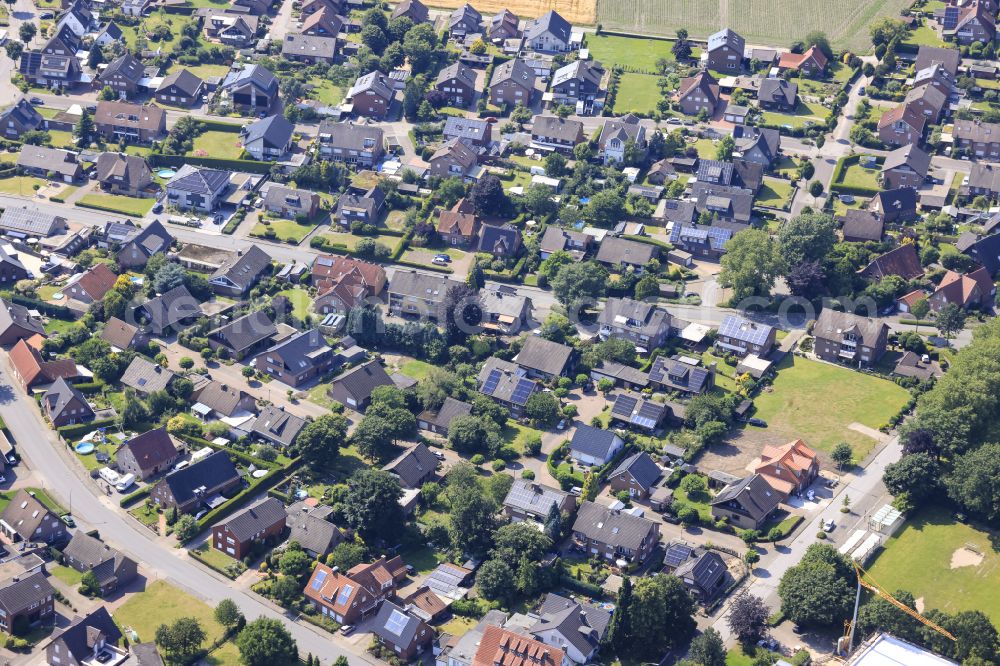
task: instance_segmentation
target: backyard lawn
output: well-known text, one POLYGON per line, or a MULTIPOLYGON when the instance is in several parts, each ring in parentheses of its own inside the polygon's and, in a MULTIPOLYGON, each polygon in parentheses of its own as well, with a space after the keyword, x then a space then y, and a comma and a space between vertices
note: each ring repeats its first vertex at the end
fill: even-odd
POLYGON ((189 156, 206 157, 225 159, 238 159, 242 150, 241 138, 239 132, 226 132, 214 130, 208 130, 194 138, 192 150, 188 154, 189 156))
POLYGON ((786 180, 769 177, 765 177, 764 181, 755 201, 757 205, 767 207, 782 209, 789 203, 793 193, 793 188, 791 182, 786 180))
POLYGON ((658 77, 644 74, 624 73, 621 77, 615 100, 614 112, 619 115, 631 112, 642 113, 651 113, 656 110, 656 106, 662 97, 657 83, 658 77))
POLYGON ((763 115, 762 122, 767 125, 795 128, 802 127, 808 124, 822 124, 830 114, 830 110, 820 104, 813 102, 805 102, 800 100, 793 114, 766 111, 763 115))
POLYGON ((951 613, 967 610, 980 610, 987 614, 994 624, 1000 622, 1000 597, 995 592, 1000 586, 1000 556, 993 546, 997 535, 977 526, 955 522, 948 510, 941 508, 927 508, 912 516, 896 536, 887 541, 884 549, 869 569, 872 579, 887 590, 905 589, 913 594, 922 613, 932 608, 951 613), (974 550, 966 549, 968 543, 974 550))
POLYGON ((304 320, 306 316, 310 314, 310 310, 312 302, 307 291, 293 288, 281 291, 276 295, 286 297, 292 306, 292 315, 299 320, 304 320))
POLYGON ((872 168, 868 168, 859 163, 854 163, 846 166, 842 171, 835 185, 845 185, 851 187, 859 187, 879 190, 879 177, 881 173, 881 167, 877 165, 872 168))
POLYGON ((704 159, 716 159, 717 147, 716 142, 708 138, 699 138, 694 145, 697 151, 699 158, 704 159))
POLYGON ((84 207, 89 206, 112 210, 127 215, 141 217, 147 214, 156 202, 155 198, 142 198, 117 195, 93 194, 86 194, 76 204, 84 207))
POLYGON ((328 234, 323 234, 323 238, 329 241, 330 244, 343 246, 352 251, 363 238, 370 238, 383 245, 391 249, 396 247, 400 241, 400 237, 381 234, 374 236, 361 236, 346 232, 336 232, 328 234))
POLYGON ((317 78, 313 78, 309 82, 313 87, 311 97, 316 100, 324 104, 331 105, 336 105, 343 101, 344 95, 344 91, 329 80, 317 78))
MULTIPOLYGON (((172 73, 178 70, 186 69, 193 74, 203 79, 210 77, 224 77, 230 69, 228 65, 223 64, 203 63, 196 65, 186 65, 179 63, 175 63, 167 72, 172 73)), ((192 2, 191 5, 196 5, 196 2, 192 2)))
POLYGON ((415 359, 408 360, 399 367, 399 372, 418 381, 426 379, 430 370, 436 366, 426 362, 415 359))
POLYGON ((120 26, 126 42, 130 50, 135 50, 137 37, 140 31, 147 34, 162 25, 166 25, 170 31, 170 38, 158 41, 148 40, 148 48, 152 50, 159 49, 169 54, 182 37, 182 31, 185 25, 193 20, 189 18, 175 15, 170 15, 161 10, 142 19, 138 26, 124 25, 120 26))
POLYGON ((59 148, 72 148, 76 146, 75 140, 71 131, 55 130, 50 129, 45 131, 49 134, 52 147, 59 148))
POLYGON ((250 236, 261 237, 268 236, 268 228, 276 234, 272 237, 281 242, 287 242, 295 244, 299 243, 319 225, 313 222, 301 224, 294 220, 278 219, 272 218, 267 220, 267 225, 263 222, 259 222, 251 229, 250 236))
POLYGON ((755 399, 756 415, 768 423, 767 433, 773 441, 782 442, 802 438, 809 447, 828 453, 842 440, 852 445, 856 460, 860 460, 876 445, 874 439, 848 428, 851 423, 858 423, 876 429, 883 425, 907 403, 910 395, 899 386, 886 380, 842 367, 790 355, 779 365, 772 392, 763 392, 755 399))
POLYGON ((922 46, 944 47, 946 44, 937 33, 934 29, 926 25, 922 25, 910 31, 910 33, 902 43, 918 46, 922 46))
POLYGON ((138 634, 138 641, 147 642, 154 640, 156 629, 162 624, 169 624, 182 617, 192 617, 198 620, 206 635, 205 645, 209 645, 220 638, 225 631, 215 618, 213 608, 187 593, 163 581, 156 581, 147 586, 145 591, 132 597, 114 613, 114 618, 123 629, 130 629, 138 634))
POLYGON ((197 558, 212 566, 224 570, 231 565, 238 562, 234 558, 211 546, 210 542, 205 542, 200 545, 193 551, 197 553, 197 558))
POLYGON ((67 566, 49 564, 49 571, 58 579, 67 585, 75 587, 80 584, 83 574, 75 569, 67 566))
POLYGON ((520 424, 513 420, 509 420, 501 433, 504 443, 512 446, 519 454, 524 455, 526 446, 528 439, 534 436, 541 437, 543 433, 540 431, 520 424))
POLYGON ((592 59, 599 62, 606 68, 620 66, 651 73, 657 71, 656 60, 665 59, 671 62, 675 61, 672 51, 673 42, 668 40, 634 38, 611 35, 593 35, 587 34, 586 45, 592 59))
POLYGON ((40 178, 28 176, 14 176, 6 178, 0 179, 0 193, 24 196, 32 196, 35 190, 46 185, 46 181, 40 178))

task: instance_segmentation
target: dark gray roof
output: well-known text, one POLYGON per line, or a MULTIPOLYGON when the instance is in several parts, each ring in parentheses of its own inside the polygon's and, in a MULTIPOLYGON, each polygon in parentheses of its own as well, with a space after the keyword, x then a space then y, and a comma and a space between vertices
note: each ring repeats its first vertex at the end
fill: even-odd
POLYGON ((536 482, 524 479, 515 479, 503 502, 504 505, 543 519, 547 516, 553 505, 560 511, 569 493, 536 482))
POLYGON ((262 275, 270 270, 272 258, 257 245, 251 245, 247 250, 230 256, 209 278, 210 282, 223 279, 227 280, 239 288, 245 291, 252 287, 262 275))
POLYGON ((12 326, 17 326, 24 329, 41 335, 45 335, 45 331, 43 326, 40 321, 31 316, 27 308, 23 306, 4 299, 0 299, 0 332, 5 332, 12 326))
POLYGON ((85 405, 89 405, 81 392, 69 383, 62 377, 58 377, 50 386, 43 396, 43 403, 47 405, 47 410, 51 419, 55 420, 60 416, 63 410, 67 408, 71 400, 75 397, 85 405))
POLYGON ((54 594, 55 590, 42 573, 38 572, 22 579, 11 579, 1 584, 0 589, 0 607, 9 614, 15 614, 44 603, 46 599, 54 594))
POLYGON ((378 96, 388 100, 392 99, 394 95, 393 89, 387 77, 379 71, 376 70, 359 77, 351 87, 346 96, 349 99, 359 94, 367 92, 371 92, 378 96))
POLYGON ((419 418, 424 421, 432 423, 440 428, 447 429, 451 421, 460 416, 464 416, 470 414, 472 409, 472 405, 449 396, 445 400, 441 407, 436 413, 430 412, 425 412, 421 414, 419 418))
POLYGON ((415 297, 420 299, 440 303, 444 302, 448 289, 461 283, 443 277, 421 273, 411 270, 395 270, 389 283, 388 292, 415 297))
POLYGON ((904 165, 908 166, 921 176, 926 176, 930 166, 931 158, 929 154, 913 144, 907 144, 889 152, 886 156, 882 168, 882 172, 904 165))
POLYGON ((143 393, 149 393, 166 389, 175 376, 172 371, 148 360, 141 356, 135 356, 123 374, 121 380, 122 384, 135 389, 143 393))
POLYGON ((77 153, 45 146, 22 145, 17 158, 17 166, 55 172, 63 176, 78 177, 82 168, 77 159, 77 153))
POLYGON ((649 383, 649 378, 648 374, 637 369, 617 362, 602 360, 592 369, 600 374, 622 380, 634 385, 644 387, 649 383))
POLYGON ((195 401, 209 408, 213 411, 225 417, 233 416, 245 409, 242 404, 250 396, 246 392, 215 380, 204 383, 197 387, 194 396, 195 401))
POLYGON ((266 353, 279 354, 289 370, 296 373, 301 372, 310 366, 316 364, 327 351, 331 349, 319 329, 311 329, 297 333, 269 348, 266 353))
POLYGON ((656 526, 653 522, 641 517, 588 501, 584 501, 580 506, 573 527, 574 532, 583 534, 589 539, 602 543, 635 551, 641 547, 643 539, 647 537, 656 526))
POLYGON ((448 139, 453 138, 460 138, 469 139, 475 141, 481 141, 489 128, 489 123, 481 119, 472 119, 455 116, 447 116, 443 130, 443 136, 448 139))
POLYGON ((729 219, 744 224, 748 224, 751 218, 754 196, 752 191, 741 187, 717 185, 710 183, 697 182, 692 188, 692 192, 696 197, 696 207, 699 212, 707 211, 717 214, 722 218, 729 219))
POLYGON ((59 519, 37 499, 27 491, 22 489, 17 492, 0 517, 8 525, 20 536, 26 541, 30 541, 36 530, 43 522, 57 520, 59 519))
POLYGON ((550 32, 554 36, 564 42, 569 42, 572 30, 570 23, 555 11, 550 10, 536 19, 527 22, 524 32, 525 38, 529 41, 537 37, 546 32, 550 32))
POLYGON ((354 368, 334 379, 332 383, 341 386, 360 403, 368 399, 374 389, 380 386, 391 386, 395 385, 378 361, 373 359, 354 368))
POLYGON ((305 425, 305 420, 273 405, 268 405, 263 409, 253 425, 252 431, 268 440, 283 446, 291 446, 298 434, 305 425))
POLYGON ((697 366, 693 366, 676 359, 672 359, 661 355, 654 360, 649 372, 650 380, 656 383, 686 392, 701 393, 709 387, 711 372, 705 368, 697 366))
POLYGON ((148 301, 140 307, 147 314, 152 325, 161 330, 174 325, 186 319, 199 316, 201 312, 198 301, 191 295, 186 286, 182 285, 148 301))
POLYGON ((275 76, 265 67, 258 65, 248 65, 240 70, 230 71, 226 76, 220 87, 224 89, 238 89, 248 85, 252 85, 263 92, 271 94, 277 92, 278 82, 275 76))
POLYGON ((611 616, 609 612, 590 604, 583 603, 552 593, 548 593, 538 611, 541 620, 528 629, 534 636, 549 631, 557 631, 566 641, 574 646, 584 655, 589 655, 598 648, 606 632, 611 616))
POLYGON ((371 630, 377 636, 387 641, 391 644, 403 648, 410 646, 418 637, 418 631, 428 631, 427 627, 420 620, 392 602, 384 601, 372 623, 371 630))
POLYGON ((206 489, 211 489, 237 479, 239 472, 227 453, 223 451, 215 451, 206 458, 187 467, 170 473, 161 481, 168 486, 176 502, 182 504, 197 497, 206 489))
POLYGON ((618 467, 612 472, 611 476, 614 477, 625 472, 629 473, 638 484, 647 490, 653 486, 660 477, 662 473, 660 469, 648 454, 644 452, 638 452, 624 459, 618 467))
POLYGON ((122 634, 113 620, 106 607, 100 606, 86 616, 76 620, 54 639, 63 643, 71 656, 81 663, 93 655, 93 642, 89 639, 95 629, 104 637, 106 643, 114 645, 122 639, 122 634))
POLYGON ((390 18, 394 19, 403 16, 410 18, 416 23, 425 22, 429 19, 429 12, 426 6, 419 0, 403 0, 397 4, 392 13, 390 18))
POLYGON ((231 532, 238 541, 243 542, 249 541, 262 532, 280 523, 284 523, 286 518, 285 507, 281 501, 272 497, 268 497, 229 518, 225 523, 226 528, 231 532))
POLYGON ((685 581, 690 580, 697 586, 706 590, 713 590, 726 574, 727 570, 726 564, 719 554, 710 550, 706 550, 694 557, 690 557, 676 568, 674 575, 685 581))
POLYGON ((615 237, 606 237, 601 243, 596 256, 597 261, 614 265, 627 264, 637 266, 644 266, 657 256, 658 250, 656 246, 627 239, 615 237))
POLYGON ((238 352, 249 349, 255 345, 276 335, 277 328, 265 311, 255 311, 209 332, 208 337, 238 352))
POLYGON ((262 141, 265 146, 282 149, 286 147, 291 140, 294 129, 294 125, 287 120, 281 113, 255 121, 249 125, 243 138, 244 145, 262 141))
POLYGON ((841 222, 842 229, 845 239, 864 239, 879 242, 884 234, 884 224, 881 218, 870 211, 852 208, 846 210, 842 216, 838 216, 837 220, 841 222))
POLYGON ((460 61, 456 61, 440 71, 436 79, 436 84, 440 85, 453 79, 457 79, 466 85, 474 87, 476 80, 476 75, 474 70, 460 61))
POLYGON ((185 93, 191 96, 196 95, 203 84, 202 79, 185 68, 167 75, 158 88, 157 92, 169 90, 170 87, 176 87, 185 93))
POLYGON ((382 469, 397 476, 404 487, 414 488, 424 479, 429 471, 433 472, 438 466, 438 460, 423 443, 418 443, 403 452, 393 460, 384 465, 382 469))
POLYGON ((961 252, 967 254, 985 267, 992 274, 1000 273, 1000 233, 985 235, 979 235, 969 230, 961 234, 956 244, 957 249, 961 252))
POLYGON ((613 432, 585 424, 579 424, 570 442, 570 451, 607 460, 615 444, 615 440, 620 438, 613 432))
POLYGON ((102 81, 110 80, 112 76, 121 75, 136 84, 144 75, 144 68, 140 62, 130 53, 126 53, 110 63, 102 73, 100 77, 102 81))
POLYGON ((752 474, 726 487, 711 501, 711 505, 720 505, 732 502, 738 503, 756 521, 760 521, 774 510, 780 502, 780 497, 760 474, 752 474))
POLYGON ((820 338, 840 340, 845 332, 853 332, 861 341, 864 346, 875 347, 880 336, 889 327, 882 319, 859 316, 854 314, 836 311, 825 307, 820 313, 813 328, 813 336, 820 338))
POLYGON ((520 406, 524 406, 531 395, 540 389, 538 382, 525 376, 525 371, 515 364, 496 357, 489 357, 478 375, 478 384, 480 392, 499 400, 520 406))
POLYGON ((159 427, 136 436, 119 445, 118 452, 125 448, 132 453, 141 469, 146 470, 161 466, 175 459, 177 455, 177 449, 171 436, 164 427, 159 427))
POLYGON ((6 122, 12 120, 16 121, 19 125, 30 128, 35 128, 42 124, 43 119, 34 106, 30 104, 26 96, 21 95, 15 102, 1 109, 0 110, 0 122, 6 122))
POLYGON ((551 86, 555 87, 572 80, 582 83, 589 83, 598 88, 604 74, 604 70, 600 63, 595 61, 578 59, 556 70, 552 77, 551 86))
POLYGON ((626 391, 618 393, 611 408, 611 414, 615 419, 650 430, 655 429, 667 414, 668 404, 655 402, 640 394, 626 391))
POLYGON ((113 176, 122 178, 129 187, 137 187, 150 181, 151 173, 148 164, 141 156, 104 152, 99 155, 96 163, 96 167, 99 181, 104 182, 113 176))
POLYGON ((309 507, 300 502, 286 507, 286 526, 290 529, 289 542, 296 541, 307 551, 321 555, 325 555, 337 545, 345 540, 344 534, 337 526, 325 519, 332 511, 332 507, 325 505, 320 505, 316 507, 309 507))
POLYGON ((93 573, 101 585, 114 581, 122 564, 132 561, 119 551, 106 545, 101 540, 77 530, 64 550, 65 554, 93 573))
POLYGON ((773 78, 769 77, 762 80, 758 92, 758 99, 763 102, 782 103, 790 106, 795 104, 795 100, 797 96, 797 84, 786 80, 782 78, 773 78))
POLYGON ((516 58, 497 65, 494 69, 493 75, 490 82, 489 86, 495 86, 507 80, 511 80, 531 90, 533 89, 536 77, 534 71, 529 65, 519 58, 516 58))
POLYGON ((228 186, 231 178, 231 172, 222 170, 211 169, 193 166, 185 163, 167 183, 167 189, 175 189, 187 192, 205 195, 214 195, 228 186))
POLYGON ((363 125, 346 122, 338 122, 331 119, 326 119, 319 125, 318 134, 321 141, 326 142, 328 136, 330 145, 341 148, 355 150, 372 150, 376 147, 384 145, 384 133, 382 129, 373 125, 363 125))
POLYGON ((620 298, 614 297, 607 300, 604 308, 598 318, 598 323, 635 331, 642 335, 655 336, 670 326, 671 316, 666 310, 657 307, 655 303, 642 302, 629 298, 620 298))
POLYGON ((773 329, 770 325, 751 321, 735 315, 729 315, 723 321, 718 330, 718 334, 742 341, 752 345, 763 345, 769 338, 773 329))
POLYGON ((156 644, 153 642, 145 643, 133 643, 130 647, 132 657, 138 664, 138 666, 164 666, 164 662, 158 651, 156 644))
POLYGON ((573 348, 563 344, 554 342, 538 336, 530 335, 526 339, 522 348, 513 361, 519 366, 550 375, 560 375, 565 371, 574 352, 573 348))
POLYGON ((520 230, 508 223, 501 225, 491 225, 485 224, 481 226, 478 245, 477 249, 481 252, 497 254, 504 254, 511 253, 520 246, 521 238, 520 230))
POLYGON ((141 229, 137 228, 133 229, 126 238, 122 239, 122 244, 130 243, 134 243, 148 256, 167 250, 172 244, 174 239, 159 220, 154 219, 151 223, 141 229))
POLYGON ((560 118, 556 116, 548 116, 538 115, 533 118, 532 125, 532 135, 550 139, 558 139, 562 141, 577 141, 584 136, 582 123, 576 120, 560 118))
POLYGON ((316 58, 332 59, 336 56, 337 44, 337 38, 332 36, 316 35, 307 35, 290 33, 285 36, 282 46, 282 55, 289 56, 304 56, 316 58))
POLYGON ((265 208, 273 211, 292 210, 297 212, 295 214, 309 215, 315 202, 318 206, 318 195, 312 191, 287 187, 275 184, 271 184, 266 190, 264 197, 265 208))

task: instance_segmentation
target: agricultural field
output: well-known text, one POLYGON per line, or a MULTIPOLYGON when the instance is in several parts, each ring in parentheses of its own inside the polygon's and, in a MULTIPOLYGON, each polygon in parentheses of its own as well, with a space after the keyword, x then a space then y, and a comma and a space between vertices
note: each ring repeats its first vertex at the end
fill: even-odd
POLYGON ((721 0, 713 3, 702 0, 598 0, 597 19, 605 29, 673 36, 678 28, 686 28, 692 37, 704 38, 726 25, 741 34, 749 43, 785 47, 813 30, 825 32, 834 47, 864 52, 871 48, 868 27, 874 19, 884 16, 898 16, 900 10, 910 6, 910 0, 844 0, 834 3, 818 0, 721 0))
POLYGON ((884 549, 869 569, 872 579, 889 591, 903 589, 913 593, 919 611, 924 612, 933 608, 952 613, 967 610, 982 610, 995 623, 1000 622, 1000 598, 994 593, 1000 583, 1000 556, 994 547, 997 535, 983 527, 956 522, 948 510, 941 508, 928 508, 912 516, 898 534, 887 541, 884 549))
MULTIPOLYGON (((594 25, 597 20, 597 0, 480 0, 474 7, 485 16, 493 15, 506 8, 523 19, 537 18, 549 10, 557 10, 566 20, 575 25, 594 25)), ((431 8, 446 9, 455 9, 465 4, 465 0, 433 0, 427 5, 431 8)))
POLYGON ((615 98, 614 111, 615 115, 623 115, 630 112, 646 114, 651 114, 656 110, 656 106, 662 97, 657 83, 658 77, 644 74, 624 73, 621 77, 615 98))

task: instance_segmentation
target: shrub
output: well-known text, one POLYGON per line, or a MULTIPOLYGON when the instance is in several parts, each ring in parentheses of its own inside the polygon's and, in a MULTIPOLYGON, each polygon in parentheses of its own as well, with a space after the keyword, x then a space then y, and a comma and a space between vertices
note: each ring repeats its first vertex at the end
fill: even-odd
POLYGON ((477 466, 482 465, 485 461, 485 457, 481 454, 475 454, 470 461, 472 464, 477 466))
POLYGON ((524 469, 521 473, 521 478, 527 480, 535 480, 535 472, 530 469, 524 469))
POLYGON ((491 464, 492 469, 496 472, 503 471, 506 467, 505 461, 501 459, 496 459, 491 464))
POLYGON ((179 367, 186 370, 191 368, 194 366, 194 362, 192 358, 186 356, 179 359, 178 363, 179 367))

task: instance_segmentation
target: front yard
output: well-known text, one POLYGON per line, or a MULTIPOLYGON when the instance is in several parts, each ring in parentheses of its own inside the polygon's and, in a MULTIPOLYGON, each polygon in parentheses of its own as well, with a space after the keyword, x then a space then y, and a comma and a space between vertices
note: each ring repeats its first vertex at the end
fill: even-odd
POLYGON ((6 178, 0 179, 0 193, 23 196, 33 196, 36 190, 46 185, 47 181, 40 178, 28 176, 14 176, 6 178))
POLYGON ((243 149, 240 133, 236 132, 229 132, 214 130, 208 130, 194 138, 192 150, 188 152, 189 156, 218 158, 223 159, 238 159, 243 149))
POLYGON ((96 194, 86 194, 75 204, 82 207, 91 207, 137 217, 145 216, 151 209, 155 203, 155 198, 143 198, 118 195, 96 194))
POLYGON ((199 622, 206 635, 204 646, 208 645, 223 637, 224 629, 215 618, 213 608, 187 593, 161 580, 149 584, 144 592, 134 595, 113 614, 118 625, 125 629, 130 629, 136 633, 140 642, 151 642, 155 637, 156 629, 163 624, 169 624, 182 617, 193 617, 199 622))
POLYGON ((790 204, 794 189, 790 181, 771 177, 765 177, 761 188, 754 202, 759 206, 783 209, 790 204))
POLYGON ((295 220, 269 218, 256 223, 249 234, 254 237, 271 238, 281 242, 295 244, 299 243, 318 226, 315 222, 307 222, 301 225, 295 220))
POLYGON ((839 179, 833 185, 844 185, 850 187, 864 188, 877 190, 880 188, 879 183, 879 177, 881 173, 881 167, 875 163, 865 162, 873 166, 863 166, 860 161, 849 164, 846 164, 840 175, 839 179))
POLYGON ((831 111, 817 102, 807 102, 800 100, 793 113, 783 113, 768 111, 763 112, 762 117, 763 124, 771 126, 785 127, 794 129, 814 124, 822 124, 828 117, 831 111))
POLYGON ((892 382, 836 365, 789 355, 780 366, 771 391, 762 393, 755 399, 756 415, 768 423, 767 434, 776 442, 780 443, 800 438, 810 447, 828 453, 842 440, 852 445, 856 460, 861 460, 875 445, 875 440, 848 427, 854 422, 878 430, 909 401, 909 393, 892 382))

